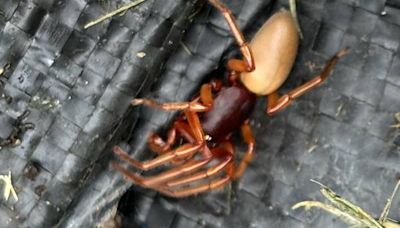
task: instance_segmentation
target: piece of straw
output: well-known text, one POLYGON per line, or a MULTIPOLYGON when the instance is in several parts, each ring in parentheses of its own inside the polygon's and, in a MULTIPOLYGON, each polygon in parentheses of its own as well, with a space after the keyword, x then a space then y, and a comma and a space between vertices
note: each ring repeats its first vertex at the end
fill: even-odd
POLYGON ((123 6, 114 11, 111 12, 91 22, 90 22, 84 26, 84 29, 87 29, 105 20, 123 12, 128 10, 133 7, 138 5, 147 0, 136 0, 123 6))
POLYGON ((297 15, 296 4, 296 0, 289 0, 289 5, 291 13, 296 25, 299 35, 300 39, 303 39, 303 36, 300 26, 297 15))

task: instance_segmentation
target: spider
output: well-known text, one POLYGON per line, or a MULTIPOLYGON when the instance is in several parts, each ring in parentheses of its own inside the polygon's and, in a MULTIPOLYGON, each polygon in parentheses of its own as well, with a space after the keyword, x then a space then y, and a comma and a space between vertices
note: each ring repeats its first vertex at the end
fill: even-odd
POLYGON ((184 114, 177 118, 168 133, 166 141, 156 134, 152 134, 148 141, 150 149, 159 154, 155 159, 141 162, 132 158, 119 147, 114 147, 113 151, 121 159, 139 170, 146 171, 166 164, 171 168, 158 174, 145 177, 139 174, 128 170, 117 163, 111 163, 112 167, 122 173, 124 177, 143 187, 150 188, 171 197, 183 197, 197 194, 222 187, 228 183, 242 176, 249 162, 253 159, 255 150, 255 140, 249 125, 249 117, 255 105, 257 96, 268 96, 266 114, 272 115, 288 106, 293 100, 322 83, 328 77, 339 58, 347 53, 347 49, 343 49, 330 59, 320 75, 281 96, 276 92, 286 79, 294 63, 297 52, 299 37, 294 20, 289 12, 285 10, 276 13, 261 27, 249 45, 245 40, 235 21, 234 17, 229 9, 218 0, 208 0, 208 2, 218 9, 225 18, 242 53, 244 59, 230 59, 226 65, 229 72, 229 84, 224 86, 221 81, 213 80, 209 83, 202 85, 198 96, 189 102, 161 103, 147 99, 132 99, 132 105, 145 105, 165 111, 181 110, 184 114), (247 146, 247 150, 239 163, 235 164, 235 150, 231 138, 232 133, 239 128, 247 146), (182 138, 184 142, 175 147, 178 138, 182 138))

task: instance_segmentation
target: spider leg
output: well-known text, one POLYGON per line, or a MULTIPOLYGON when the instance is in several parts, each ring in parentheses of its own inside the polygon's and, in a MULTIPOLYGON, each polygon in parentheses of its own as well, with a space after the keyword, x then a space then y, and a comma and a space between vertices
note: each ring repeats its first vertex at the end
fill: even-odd
POLYGON ((229 8, 228 8, 218 0, 209 0, 210 3, 220 11, 225 18, 232 32, 233 36, 234 36, 244 58, 244 60, 232 59, 228 61, 228 68, 230 71, 241 72, 250 72, 255 69, 254 58, 252 54, 251 50, 238 26, 234 17, 232 13, 229 8))
MULTIPOLYGON (((175 142, 176 132, 177 130, 183 138, 190 142, 195 142, 193 134, 191 134, 189 126, 184 121, 178 120, 174 122, 173 126, 168 134, 167 144, 158 135, 154 134, 150 137, 149 143, 150 147, 154 151, 158 153, 162 153, 170 148, 170 146, 175 142)), ((204 107, 197 110, 193 110, 193 108, 185 109, 183 110, 188 110, 196 112, 200 112, 207 111, 211 108, 214 102, 213 97, 213 92, 219 92, 222 87, 222 82, 217 79, 212 79, 209 83, 203 84, 200 90, 200 95, 194 98, 191 103, 195 103, 196 101, 199 105, 199 99, 204 107), (203 110, 203 108, 206 109, 208 110, 203 110)), ((187 104, 181 103, 177 103, 185 106, 187 104)))
POLYGON ((225 175, 225 176, 219 178, 209 182, 210 183, 203 184, 195 187, 189 188, 180 189, 175 191, 173 191, 166 189, 158 188, 157 190, 166 195, 172 197, 184 197, 197 194, 211 190, 220 188, 224 186, 231 181, 231 177, 229 175, 225 175))
MULTIPOLYGON (((156 134, 151 135, 148 142, 151 149, 159 154, 161 154, 168 150, 175 142, 177 132, 189 142, 194 143, 197 141, 193 138, 195 137, 191 132, 190 126, 186 123, 180 120, 174 122, 173 126, 169 132, 166 143, 163 139, 156 134)), ((222 82, 216 79, 209 83, 203 84, 200 90, 200 96, 192 101, 196 101, 200 99, 204 106, 210 108, 213 104, 213 97, 212 92, 218 92, 222 87, 222 82)), ((176 164, 182 162, 175 158, 172 162, 176 164)), ((201 127, 197 120, 198 124, 193 128, 200 129, 201 127)), ((200 136, 198 133, 198 137, 200 136)))
POLYGON ((176 131, 175 126, 168 131, 167 141, 165 142, 158 134, 154 133, 151 134, 148 139, 148 144, 150 149, 158 154, 162 154, 170 150, 171 145, 173 145, 176 139, 176 131))
POLYGON ((137 168, 141 170, 148 170, 159 166, 167 163, 176 158, 181 158, 192 155, 201 149, 202 145, 189 144, 185 144, 175 149, 160 155, 153 159, 143 162, 141 162, 137 160, 132 158, 124 151, 119 147, 118 146, 114 147, 113 152, 120 158, 136 168, 137 168))
POLYGON ((179 102, 163 103, 159 103, 153 100, 147 99, 136 98, 131 101, 131 104, 135 106, 140 105, 145 105, 154 108, 160 109, 165 111, 184 110, 189 110, 197 112, 203 112, 208 111, 209 108, 195 100, 190 102, 179 102))
POLYGON ((211 152, 217 157, 221 158, 219 163, 215 164, 207 169, 196 173, 185 176, 181 178, 177 178, 167 182, 161 186, 157 188, 157 190, 167 195, 174 197, 181 197, 196 194, 212 189, 221 187, 227 183, 231 180, 231 175, 234 168, 233 157, 234 153, 234 149, 232 143, 228 141, 223 143, 217 148, 212 149, 211 152), (203 179, 209 182, 206 184, 198 185, 187 187, 183 186, 192 183, 203 179), (223 177, 219 177, 214 180, 210 179, 221 173, 224 169, 228 173, 227 178, 223 177))
POLYGON ((225 168, 226 168, 228 164, 232 163, 233 159, 233 157, 231 156, 227 156, 218 163, 212 166, 205 170, 198 172, 194 174, 170 181, 168 181, 165 185, 168 187, 175 187, 181 185, 187 184, 193 182, 215 176, 216 175, 225 168))
POLYGON ((210 157, 209 159, 197 160, 190 160, 184 164, 161 173, 160 174, 148 177, 144 177, 136 173, 134 173, 125 168, 118 164, 112 163, 113 168, 114 168, 123 174, 127 178, 133 182, 139 185, 146 187, 153 187, 157 185, 161 184, 171 179, 183 174, 193 172, 207 164, 212 160, 210 157))
POLYGON ((194 143, 187 143, 172 151, 160 155, 154 159, 144 162, 140 162, 131 158, 128 154, 118 147, 114 147, 114 152, 123 160, 140 169, 145 170, 159 166, 168 162, 175 158, 191 156, 200 150, 203 156, 201 160, 189 160, 181 166, 178 166, 154 176, 148 177, 144 177, 136 173, 131 172, 127 169, 116 163, 112 163, 112 166, 120 172, 127 178, 140 185, 147 187, 151 187, 159 184, 181 175, 193 172, 207 164, 213 159, 213 155, 207 145, 205 145, 204 134, 197 113, 185 109, 184 113, 186 117, 193 135, 194 137, 194 143))
POLYGON ((255 140, 250 127, 248 121, 245 121, 241 128, 242 135, 244 139, 248 146, 248 148, 244 156, 241 161, 237 167, 233 176, 233 179, 236 179, 242 176, 244 172, 247 167, 249 162, 253 159, 254 155, 255 140))
POLYGON ((212 174, 216 174, 221 170, 226 167, 227 169, 227 173, 231 175, 232 175, 234 167, 233 166, 234 148, 233 144, 229 141, 224 141, 226 142, 223 142, 216 148, 211 149, 211 153, 212 153, 214 157, 221 158, 219 163, 215 165, 204 171, 199 172, 199 173, 184 177, 180 179, 172 180, 165 184, 170 187, 198 180, 204 178, 203 174, 204 175, 210 176, 212 174), (228 167, 226 166, 229 164, 233 164, 228 167))
POLYGON ((211 107, 213 103, 212 90, 212 85, 210 84, 203 84, 200 90, 200 98, 203 104, 208 107, 211 107))
POLYGON ((279 111, 283 110, 286 107, 295 99, 299 97, 305 93, 318 86, 328 77, 336 64, 338 62, 339 58, 347 54, 348 50, 349 49, 345 48, 336 53, 336 55, 330 59, 324 68, 321 74, 302 85, 290 91, 286 94, 282 96, 278 95, 277 91, 276 91, 268 96, 268 101, 266 113, 269 115, 272 115, 279 111))
POLYGON ((132 100, 131 104, 135 106, 140 105, 145 105, 154 108, 160 109, 165 111, 184 110, 189 110, 195 112, 205 112, 209 110, 212 105, 213 101, 212 95, 212 91, 217 85, 213 83, 209 83, 203 85, 200 90, 200 97, 193 100, 189 102, 177 102, 163 103, 159 103, 153 100, 137 98, 132 100), (198 102, 200 98, 201 102, 198 102))
POLYGON ((204 133, 201 127, 200 121, 196 113, 189 111, 184 112, 188 122, 194 138, 193 142, 185 144, 181 146, 176 149, 166 152, 151 160, 143 162, 138 161, 132 158, 125 152, 119 147, 114 147, 113 151, 123 160, 135 167, 142 170, 147 170, 164 164, 176 158, 180 158, 190 156, 197 152, 197 151, 201 150, 203 154, 205 159, 212 158, 212 155, 208 147, 204 144, 205 140, 204 133))

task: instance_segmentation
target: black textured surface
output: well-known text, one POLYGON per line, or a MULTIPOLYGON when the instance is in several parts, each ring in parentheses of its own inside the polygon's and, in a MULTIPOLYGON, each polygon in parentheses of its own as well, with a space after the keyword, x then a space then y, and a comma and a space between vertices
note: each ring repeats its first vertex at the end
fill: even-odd
MULTIPOLYGON (((81 29, 85 23, 105 13, 108 7, 113 8, 122 1, 100 1, 6 0, 0 7, 0 66, 11 62, 11 68, 4 77, 4 92, 14 98, 10 105, 0 99, 0 136, 6 135, 10 128, 9 124, 25 110, 30 109, 32 113, 26 120, 36 124, 36 128, 24 134, 22 145, 0 151, 0 174, 11 170, 20 201, 2 201, 0 208, 0 221, 5 221, 4 227, 49 227, 57 223, 61 227, 91 227, 109 215, 121 196, 130 186, 117 172, 108 169, 108 163, 112 156, 109 148, 119 140, 121 134, 132 139, 123 144, 135 158, 146 159, 153 155, 146 150, 146 137, 151 130, 165 131, 173 115, 143 107, 128 110, 129 100, 137 95, 165 101, 180 101, 189 99, 197 90, 202 82, 211 77, 223 77, 223 67, 227 59, 238 53, 223 17, 207 4, 196 16, 188 31, 182 34, 189 23, 186 19, 196 7, 188 1, 167 1, 149 0, 139 7, 87 30, 81 29), (54 107, 42 103, 49 97, 54 107), (126 134, 132 122, 136 123, 130 134, 126 134), (138 52, 147 53, 143 59, 137 56, 138 52), (151 82, 156 82, 148 91, 151 82)), ((400 111, 399 43, 400 39, 400 4, 396 1, 330 1, 298 0, 299 18, 305 38, 302 42, 296 64, 289 79, 281 91, 286 91, 318 74, 325 61, 341 47, 351 46, 351 53, 339 62, 331 78, 321 87, 305 95, 286 110, 271 119, 264 115, 265 98, 261 98, 253 115, 251 124, 257 140, 256 157, 242 178, 227 189, 184 199, 170 199, 133 186, 123 200, 120 206, 130 205, 129 227, 343 227, 342 223, 323 213, 317 212, 291 211, 291 205, 302 200, 319 198, 318 187, 308 182, 310 178, 319 180, 378 216, 399 174, 399 130, 388 128, 394 121, 393 114, 400 111)), ((287 1, 237 0, 225 1, 237 17, 240 26, 248 40, 270 15, 272 11, 287 5, 287 1)), ((238 151, 243 151, 243 145, 237 137, 238 151)), ((391 218, 400 219, 394 212, 391 218)))
POLYGON ((19 200, 1 200, 0 215, 1 227, 51 227, 59 223, 66 226, 71 224, 82 228, 82 217, 89 228, 101 221, 102 214, 98 207, 88 207, 82 208, 88 213, 70 218, 69 214, 74 212, 81 191, 90 190, 92 195, 102 189, 113 190, 107 181, 98 186, 91 188, 90 184, 93 178, 88 178, 93 171, 108 170, 108 164, 98 164, 98 159, 110 154, 109 148, 119 141, 120 136, 129 130, 136 117, 130 115, 124 118, 129 108, 129 100, 138 93, 147 89, 151 82, 155 81, 166 59, 176 48, 185 28, 191 23, 187 18, 195 8, 194 1, 163 1, 167 8, 153 0, 149 0, 124 14, 105 21, 87 30, 82 29, 84 25, 111 10, 130 1, 93 1, 75 0, 71 1, 35 0, 4 0, 0 7, 0 65, 11 64, 11 68, 1 78, 0 93, 12 97, 12 101, 8 102, 3 95, 0 99, 0 139, 6 139, 17 124, 17 119, 26 109, 32 112, 23 122, 33 122, 37 127, 22 134, 22 144, 16 147, 4 147, 0 152, 0 174, 6 174, 10 169, 19 200), (145 52, 146 56, 141 59, 135 56, 139 52, 145 52), (90 220, 87 214, 93 215, 90 220))

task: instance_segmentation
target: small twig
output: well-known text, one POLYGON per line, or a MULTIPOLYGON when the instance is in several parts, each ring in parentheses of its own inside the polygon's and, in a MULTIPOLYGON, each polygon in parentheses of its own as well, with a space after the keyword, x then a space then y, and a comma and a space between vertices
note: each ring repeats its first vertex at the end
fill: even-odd
POLYGON ((136 0, 132 2, 121 7, 116 10, 109 13, 91 22, 90 22, 84 26, 84 29, 86 29, 95 25, 105 20, 123 12, 128 10, 133 7, 138 5, 147 0, 136 0))
MULTIPOLYGON (((316 201, 307 201, 301 202, 293 206, 293 210, 300 207, 304 207, 307 209, 314 207, 320 208, 333 214, 337 216, 342 220, 347 223, 351 225, 351 227, 357 227, 380 228, 385 228, 380 222, 376 220, 368 213, 361 208, 349 201, 348 201, 337 194, 332 190, 323 184, 314 180, 310 180, 320 186, 320 192, 329 200, 331 204, 327 204, 316 201)), ((385 208, 390 207, 390 205, 385 207, 385 208)))
POLYGON ((395 117, 399 123, 400 121, 400 112, 399 112, 395 114, 395 117))
POLYGON ((344 105, 342 102, 338 107, 336 112, 335 117, 338 117, 340 115, 344 105))
POLYGON ((313 152, 318 146, 319 145, 314 144, 312 145, 311 145, 307 151, 309 153, 313 152))
POLYGON ((300 26, 297 15, 296 4, 296 0, 289 0, 289 4, 290 10, 295 22, 299 35, 300 39, 303 39, 303 36, 300 26))
POLYGON ((205 1, 201 1, 198 7, 197 8, 192 14, 188 16, 188 20, 191 21, 193 20, 196 15, 200 13, 202 9, 206 2, 205 1))
POLYGON ((318 185, 323 188, 329 188, 327 186, 316 180, 312 179, 310 179, 310 182, 312 182, 318 185))
POLYGON ((388 216, 392 203, 393 199, 395 196, 400 186, 400 182, 399 180, 395 187, 390 198, 388 198, 387 202, 384 208, 380 217, 379 218, 379 223, 382 224, 387 221, 388 216))
POLYGON ((292 207, 293 211, 299 208, 304 207, 306 211, 314 207, 322 209, 332 214, 337 216, 343 220, 351 224, 363 225, 362 224, 362 222, 361 222, 356 218, 345 212, 331 205, 326 204, 316 201, 305 201, 297 203, 293 206, 292 207))
POLYGON ((232 183, 229 183, 227 186, 227 207, 225 213, 226 215, 230 215, 231 214, 232 198, 232 183))
POLYGON ((182 41, 180 41, 181 46, 182 46, 186 53, 187 52, 191 57, 193 55, 192 51, 189 49, 190 48, 186 46, 188 45, 184 45, 186 44, 182 41))

